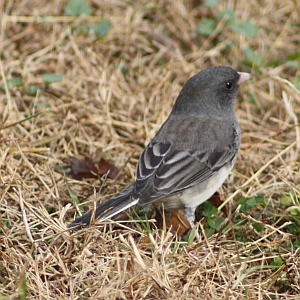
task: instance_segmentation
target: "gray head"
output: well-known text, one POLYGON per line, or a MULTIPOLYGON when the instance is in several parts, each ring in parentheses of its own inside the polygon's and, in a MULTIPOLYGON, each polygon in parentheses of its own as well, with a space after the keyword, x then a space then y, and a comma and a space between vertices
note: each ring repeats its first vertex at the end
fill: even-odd
POLYGON ((244 81, 250 78, 250 74, 246 73, 239 73, 229 67, 218 66, 206 69, 198 73, 189 79, 178 96, 174 106, 174 113, 186 113, 186 112, 198 114, 218 114, 223 111, 232 112, 234 113, 235 99, 239 85, 244 81))

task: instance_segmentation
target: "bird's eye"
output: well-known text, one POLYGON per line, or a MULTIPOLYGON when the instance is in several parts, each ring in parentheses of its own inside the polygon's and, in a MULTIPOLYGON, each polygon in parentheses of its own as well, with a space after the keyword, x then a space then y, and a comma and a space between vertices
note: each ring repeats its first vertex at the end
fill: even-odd
POLYGON ((229 82, 226 82, 225 87, 226 90, 231 90, 233 87, 233 83, 231 81, 227 81, 229 82))

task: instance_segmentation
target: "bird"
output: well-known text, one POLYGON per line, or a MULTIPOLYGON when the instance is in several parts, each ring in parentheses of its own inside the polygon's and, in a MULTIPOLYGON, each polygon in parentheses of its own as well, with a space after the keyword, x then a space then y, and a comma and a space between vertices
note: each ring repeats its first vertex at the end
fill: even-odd
POLYGON ((190 224, 194 224, 195 218, 195 211, 197 206, 209 199, 221 186, 231 171, 237 158, 241 141, 241 131, 235 112, 235 104, 239 86, 251 77, 250 73, 238 72, 228 66, 215 66, 203 70, 193 76, 186 82, 178 96, 168 117, 149 144, 145 148, 138 161, 135 182, 103 203, 74 220, 68 227, 75 231, 89 226, 93 219, 102 222, 109 219, 135 205, 145 205, 151 203, 155 205, 163 205, 164 210, 168 212, 181 209, 185 218, 190 224))

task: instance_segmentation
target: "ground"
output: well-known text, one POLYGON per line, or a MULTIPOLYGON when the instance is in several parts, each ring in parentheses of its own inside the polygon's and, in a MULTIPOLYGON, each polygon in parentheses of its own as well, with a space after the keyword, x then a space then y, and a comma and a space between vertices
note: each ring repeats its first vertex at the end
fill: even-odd
POLYGON ((298 0, 248 1, 147 0, 133 1, 128 0, 18 1, 7 0, 0 3, 1 22, 0 45, 0 115, 1 127, 0 168, 1 199, 0 241, 0 299, 286 299, 299 299, 300 289, 300 135, 300 76, 299 72, 300 54, 300 5, 298 0), (180 238, 169 231, 153 229, 154 220, 139 221, 133 213, 130 220, 114 228, 110 222, 71 234, 65 226, 77 216, 134 181, 137 158, 167 117, 180 90, 189 77, 203 69, 216 65, 225 65, 254 76, 240 88, 236 109, 242 130, 242 145, 237 163, 219 193, 223 204, 217 208, 208 202, 203 206, 198 225, 200 240, 193 239, 193 235, 180 238), (114 179, 104 175, 76 180, 70 171, 75 158, 84 158, 97 162, 102 158, 116 167, 118 174, 114 179))

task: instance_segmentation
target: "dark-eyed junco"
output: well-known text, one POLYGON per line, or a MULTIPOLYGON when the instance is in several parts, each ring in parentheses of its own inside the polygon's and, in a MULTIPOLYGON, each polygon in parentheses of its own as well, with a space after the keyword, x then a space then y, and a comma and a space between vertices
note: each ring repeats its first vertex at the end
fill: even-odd
POLYGON ((235 113, 235 101, 239 85, 250 78, 250 74, 238 72, 229 67, 217 66, 202 71, 190 78, 185 85, 179 95, 169 116, 156 135, 148 145, 140 157, 137 168, 136 181, 132 184, 102 204, 98 205, 95 211, 91 210, 72 222, 68 227, 76 230, 89 225, 93 216, 100 221, 110 219, 117 214, 137 204, 146 204, 150 203, 159 204, 163 203, 164 208, 170 211, 182 209, 186 218, 190 223, 194 222, 196 207, 211 197, 224 182, 231 170, 236 160, 240 144, 240 128, 235 113))

